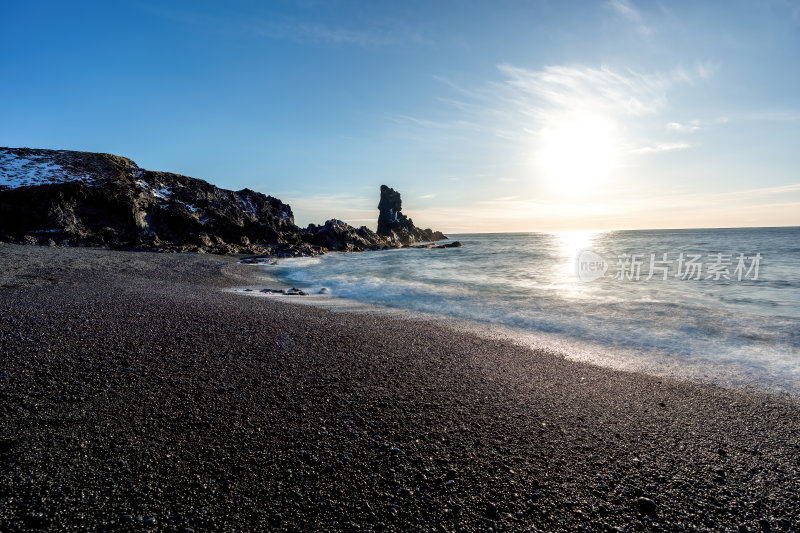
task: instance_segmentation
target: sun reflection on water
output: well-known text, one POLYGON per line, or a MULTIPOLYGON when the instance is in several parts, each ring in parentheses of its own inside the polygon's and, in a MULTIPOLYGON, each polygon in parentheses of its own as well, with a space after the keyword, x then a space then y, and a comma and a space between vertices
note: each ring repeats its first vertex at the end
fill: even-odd
POLYGON ((595 246, 600 240, 605 231, 570 231, 553 232, 553 249, 558 256, 552 273, 553 277, 549 289, 559 291, 563 296, 577 298, 588 296, 591 289, 589 285, 578 280, 575 270, 575 259, 580 251, 595 246))

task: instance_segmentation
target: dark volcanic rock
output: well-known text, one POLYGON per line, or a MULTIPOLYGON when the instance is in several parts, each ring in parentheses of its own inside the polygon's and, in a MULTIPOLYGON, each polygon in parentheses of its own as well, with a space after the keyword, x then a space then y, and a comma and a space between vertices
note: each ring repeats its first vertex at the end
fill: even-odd
POLYGON ((642 513, 650 515, 655 515, 657 510, 657 506, 655 502, 648 498, 644 497, 640 497, 636 500, 636 504, 638 508, 642 513))
MULTIPOLYGON (((171 173, 142 170, 130 159, 108 154, 62 151, 0 148, 0 238, 14 242, 30 242, 44 244, 51 240, 57 244, 100 246, 112 248, 231 253, 247 252, 269 254, 275 250, 275 245, 302 245, 299 229, 295 225, 291 208, 277 199, 251 190, 231 191, 218 188, 202 180, 171 173)), ((314 253, 308 246, 301 255, 314 253)))
POLYGON ((308 294, 300 289, 293 287, 289 289, 273 289, 269 288, 263 289, 260 292, 267 294, 272 294, 295 295, 304 296, 308 294))
POLYGON ((377 230, 378 234, 385 236, 389 236, 392 231, 410 230, 414 227, 412 221, 401 213, 402 207, 401 197, 400 193, 385 185, 381 185, 381 194, 378 207, 379 214, 377 230))
POLYGON ((434 248, 432 249, 455 248, 462 247, 462 243, 459 241, 455 241, 450 243, 440 244, 429 243, 414 245, 409 245, 406 247, 421 249, 434 248))
POLYGON ((393 243, 364 226, 357 229, 337 219, 331 219, 321 226, 312 224, 308 226, 304 238, 307 242, 336 251, 362 251, 387 247, 394 247, 393 243))
POLYGON ((111 154, 20 148, 0 148, 0 240, 20 244, 94 246, 116 249, 224 253, 245 253, 278 257, 321 254, 327 251, 360 251, 407 245, 414 242, 445 239, 444 234, 414 227, 413 222, 400 213, 400 194, 382 185, 378 234, 364 226, 356 228, 334 218, 321 226, 311 225, 306 229, 297 228, 290 206, 273 197, 247 189, 236 191, 221 189, 203 180, 176 174, 141 169, 132 160, 111 154))
POLYGON ((387 186, 382 184, 380 200, 378 205, 379 213, 377 234, 405 245, 421 241, 433 241, 446 239, 445 235, 438 231, 414 227, 413 221, 402 213, 402 203, 400 193, 387 186))

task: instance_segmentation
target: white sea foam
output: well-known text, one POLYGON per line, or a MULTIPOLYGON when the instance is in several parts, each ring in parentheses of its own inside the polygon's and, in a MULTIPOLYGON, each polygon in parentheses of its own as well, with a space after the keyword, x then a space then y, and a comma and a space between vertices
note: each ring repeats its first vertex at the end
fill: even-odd
POLYGON ((465 244, 462 248, 442 250, 429 249, 339 254, 310 258, 288 259, 268 268, 280 280, 314 294, 326 286, 331 295, 292 300, 354 311, 380 312, 436 318, 462 328, 467 326, 483 334, 502 335, 525 345, 557 351, 569 358, 624 369, 734 385, 747 385, 800 395, 800 249, 795 245, 800 239, 799 228, 771 229, 652 231, 603 233, 578 237, 570 234, 511 234, 454 236, 465 244), (576 277, 572 262, 577 252, 588 244, 602 254, 696 251, 702 253, 761 253, 764 259, 758 281, 668 280, 619 281, 607 278, 583 284, 576 277))

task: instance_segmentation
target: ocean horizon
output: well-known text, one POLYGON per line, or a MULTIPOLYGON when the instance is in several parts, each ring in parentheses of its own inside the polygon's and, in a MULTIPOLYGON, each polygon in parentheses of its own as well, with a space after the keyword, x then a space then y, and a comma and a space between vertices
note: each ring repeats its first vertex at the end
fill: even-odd
POLYGON ((351 310, 355 307, 435 318, 486 334, 508 336, 526 345, 555 351, 569 358, 615 368, 732 386, 743 386, 798 396, 800 386, 800 227, 778 227, 533 233, 452 234, 449 240, 462 242, 463 248, 390 250, 287 259, 263 268, 281 281, 317 295, 309 301, 318 305, 351 310), (589 273, 585 259, 589 257, 606 270, 589 273))

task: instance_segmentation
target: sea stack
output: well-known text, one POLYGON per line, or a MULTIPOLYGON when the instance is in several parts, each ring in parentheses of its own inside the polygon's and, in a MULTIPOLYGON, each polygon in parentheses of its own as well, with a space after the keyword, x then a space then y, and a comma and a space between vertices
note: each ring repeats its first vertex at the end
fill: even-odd
POLYGON ((394 240, 395 238, 405 246, 414 242, 442 240, 447 238, 443 233, 429 229, 423 229, 415 227, 412 220, 402 213, 402 202, 400 193, 386 185, 381 185, 380 192, 380 200, 378 205, 379 213, 377 229, 378 235, 394 240))

